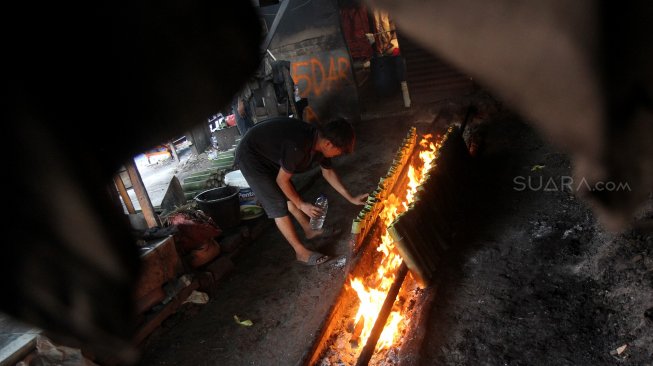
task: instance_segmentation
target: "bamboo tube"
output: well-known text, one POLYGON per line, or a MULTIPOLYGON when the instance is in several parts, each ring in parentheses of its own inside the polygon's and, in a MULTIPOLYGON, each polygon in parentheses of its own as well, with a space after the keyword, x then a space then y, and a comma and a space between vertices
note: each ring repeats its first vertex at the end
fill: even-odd
POLYGON ((424 260, 422 253, 419 252, 413 242, 415 240, 414 235, 410 230, 405 228, 406 222, 401 221, 394 225, 396 231, 398 231, 402 238, 400 242, 400 246, 403 251, 403 254, 409 256, 415 267, 415 270, 419 273, 425 284, 429 282, 430 278, 430 269, 428 264, 424 260))
POLYGON ((202 175, 217 173, 217 170, 213 168, 209 168, 204 170, 195 172, 190 174, 188 177, 192 177, 202 175))
POLYGON ((196 196, 204 190, 198 190, 196 191, 184 192, 185 199, 187 200, 191 200, 195 198, 195 196, 196 196))
POLYGON ((188 177, 183 180, 184 183, 188 183, 206 180, 211 179, 215 177, 214 173, 210 173, 212 174, 203 175, 199 175, 194 177, 188 177))
POLYGON ((235 150, 231 150, 231 151, 218 152, 217 156, 219 157, 217 158, 231 157, 235 157, 235 150))
POLYGON ((208 161, 213 164, 219 164, 232 163, 236 160, 235 159, 234 157, 225 157, 221 158, 215 159, 208 161))
POLYGON ((426 257, 427 262, 431 265, 430 267, 433 271, 436 269, 441 257, 442 251, 436 248, 438 233, 436 226, 429 222, 429 216, 424 214, 427 208, 422 205, 417 205, 412 208, 411 213, 412 216, 409 216, 409 227, 417 233, 421 240, 420 247, 417 249, 422 251, 426 257))
POLYGON ((385 200, 392 194, 402 173, 405 169, 406 163, 411 155, 415 145, 416 137, 416 128, 410 128, 400 147, 393 158, 392 163, 385 176, 380 179, 376 189, 369 196, 365 206, 359 213, 356 219, 352 221, 352 233, 357 235, 356 243, 362 243, 363 240, 373 228, 378 218, 380 213, 383 209, 385 200))
POLYGON ((448 230, 448 220, 441 215, 437 207, 424 205, 416 207, 421 216, 427 218, 427 219, 421 223, 425 226, 427 232, 431 237, 433 243, 432 247, 436 254, 439 252, 442 253, 447 251, 449 247, 448 240, 444 238, 450 237, 450 234, 444 232, 445 228, 448 230))
POLYGON ((234 160, 232 159, 224 161, 219 161, 215 160, 210 162, 211 165, 213 169, 226 169, 232 167, 234 163, 234 160))
POLYGON ((352 222, 351 233, 354 234, 359 234, 361 231, 361 222, 354 219, 352 222))
POLYGON ((426 280, 428 281, 435 270, 435 253, 429 250, 429 243, 428 239, 424 234, 423 229, 418 225, 415 210, 409 210, 403 220, 400 221, 398 227, 404 236, 404 239, 408 238, 407 243, 414 254, 418 262, 423 268, 426 275, 426 280))
POLYGON ((182 190, 185 192, 198 190, 203 189, 210 188, 212 183, 207 179, 208 180, 194 182, 186 183, 182 184, 182 190))
POLYGON ((363 232, 367 230, 368 223, 364 221, 361 221, 359 225, 360 227, 360 231, 363 232))
POLYGON ((421 198, 417 196, 413 204, 409 207, 409 211, 406 219, 410 227, 414 229, 417 234, 422 238, 423 242, 430 245, 432 238, 431 234, 433 234, 434 229, 430 221, 430 203, 421 199, 421 198))
POLYGON ((423 268, 418 265, 417 264, 413 253, 408 250, 404 241, 404 240, 395 242, 395 247, 399 253, 402 259, 407 266, 410 270, 413 275, 414 279, 418 282, 419 286, 423 288, 427 287, 429 283, 426 276, 427 274, 423 272, 423 268))
POLYGON ((443 238, 451 236, 451 230, 449 226, 449 218, 442 214, 440 207, 439 195, 436 192, 426 191, 423 193, 425 204, 418 206, 417 208, 421 213, 421 215, 427 219, 425 225, 433 229, 432 232, 438 242, 438 245, 443 246, 443 251, 448 249, 447 241, 443 238))
POLYGON ((445 213, 450 214, 455 208, 455 203, 454 199, 458 192, 458 190, 452 184, 450 177, 447 177, 445 173, 438 171, 425 185, 425 190, 430 193, 427 200, 431 202, 431 204, 436 205, 445 213))
POLYGON ((226 156, 224 157, 219 157, 213 160, 211 160, 209 161, 213 163, 224 164, 233 164, 235 161, 235 157, 231 156, 226 156))

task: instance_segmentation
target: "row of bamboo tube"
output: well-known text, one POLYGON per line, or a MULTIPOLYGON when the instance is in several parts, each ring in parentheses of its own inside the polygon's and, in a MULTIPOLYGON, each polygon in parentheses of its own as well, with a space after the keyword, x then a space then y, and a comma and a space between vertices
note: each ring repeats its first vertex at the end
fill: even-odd
POLYGON ((223 169, 218 170, 214 169, 210 169, 201 172, 201 174, 185 178, 182 185, 182 189, 187 200, 193 199, 196 195, 208 189, 220 187, 224 185, 225 170, 223 169))
POLYGON ((431 169, 427 172, 422 184, 418 188, 414 201, 410 204, 407 210, 400 214, 388 228, 398 250, 416 280, 423 286, 428 286, 433 279, 443 255, 452 245, 452 219, 461 207, 461 200, 464 196, 468 181, 469 167, 469 154, 461 133, 459 127, 451 127, 443 138, 442 145, 437 152, 431 169))
POLYGON ((417 134, 416 129, 412 127, 400 146, 386 175, 380 179, 377 187, 369 196, 366 204, 352 223, 351 233, 353 234, 353 248, 355 253, 360 248, 369 231, 374 225, 383 207, 385 201, 393 191, 398 180, 402 177, 402 173, 411 160, 417 141, 417 134))
POLYGON ((235 157, 233 150, 223 152, 219 152, 216 159, 210 161, 211 167, 205 170, 191 174, 183 180, 182 189, 187 200, 191 200, 198 194, 208 189, 220 187, 224 185, 224 177, 227 171, 233 169, 235 157))

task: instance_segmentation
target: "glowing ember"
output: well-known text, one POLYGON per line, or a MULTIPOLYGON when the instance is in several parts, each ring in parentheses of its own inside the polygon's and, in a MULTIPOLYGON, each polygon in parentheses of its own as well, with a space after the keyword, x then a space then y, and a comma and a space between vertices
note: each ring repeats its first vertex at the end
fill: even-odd
MULTIPOLYGON (((440 139, 436 142, 432 142, 432 135, 425 135, 415 148, 419 150, 417 153, 421 161, 421 166, 409 165, 407 174, 409 181, 407 185, 404 197, 396 197, 393 193, 385 200, 383 208, 379 215, 384 224, 381 233, 381 241, 377 249, 383 256, 375 275, 371 276, 364 280, 358 277, 350 280, 350 285, 356 292, 360 301, 360 305, 355 318, 355 323, 363 322, 363 329, 360 336, 361 344, 365 344, 389 290, 394 281, 397 268, 401 265, 402 259, 395 248, 393 239, 386 229, 395 219, 398 215, 406 210, 409 204, 413 202, 418 187, 423 181, 425 173, 432 167, 432 163, 441 144, 440 139)), ((390 315, 383 331, 377 343, 376 349, 378 350, 390 347, 398 338, 403 322, 403 315, 394 310, 390 315)))

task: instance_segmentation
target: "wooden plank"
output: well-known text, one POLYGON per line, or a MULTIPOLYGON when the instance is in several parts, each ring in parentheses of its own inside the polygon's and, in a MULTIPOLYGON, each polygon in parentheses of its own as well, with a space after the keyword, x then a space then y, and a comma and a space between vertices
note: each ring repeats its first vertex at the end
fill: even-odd
POLYGON ((36 342, 36 338, 40 333, 41 331, 37 329, 30 329, 24 334, 15 339, 0 349, 0 366, 5 366, 14 365, 19 362, 24 358, 35 348, 36 342))
POLYGON ((173 142, 171 141, 169 142, 168 143, 168 147, 170 150, 172 154, 173 158, 176 162, 177 164, 179 163, 179 159, 177 151, 173 142))
POLYGON ((142 211, 149 228, 161 226, 160 218, 158 216, 155 211, 138 170, 134 161, 131 160, 126 163, 126 167, 135 192, 142 211))
POLYGON ((383 304, 380 310, 374 325, 357 361, 356 366, 367 366, 374 352, 378 340, 384 328, 390 313, 395 302, 400 289, 408 272, 408 268, 403 262, 398 270, 394 281, 386 296, 383 304))
POLYGON ((141 271, 140 275, 135 283, 133 292, 136 298, 140 298, 145 296, 153 290, 162 286, 167 282, 175 278, 177 274, 181 272, 182 264, 177 252, 173 236, 170 235, 165 238, 160 239, 156 242, 152 244, 152 248, 140 256, 141 264, 141 271))
POLYGON ((131 199, 128 194, 125 186, 120 174, 116 174, 114 177, 114 182, 117 189, 126 207, 129 214, 135 214, 136 212, 132 203, 131 199))
POLYGON ((180 291, 180 293, 176 296, 162 309, 151 318, 146 321, 144 325, 140 327, 133 338, 134 344, 139 345, 157 328, 158 328, 163 321, 178 310, 191 293, 199 287, 199 281, 193 280, 190 285, 180 291))

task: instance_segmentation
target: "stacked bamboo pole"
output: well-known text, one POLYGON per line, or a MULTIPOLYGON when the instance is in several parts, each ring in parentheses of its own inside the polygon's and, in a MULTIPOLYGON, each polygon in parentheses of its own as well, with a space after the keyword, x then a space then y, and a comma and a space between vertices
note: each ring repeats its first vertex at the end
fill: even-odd
POLYGON ((220 187, 224 185, 225 169, 220 169, 213 168, 195 173, 183 180, 182 189, 187 200, 192 199, 198 194, 207 189, 220 187))
POLYGON ((209 161, 214 169, 233 169, 234 164, 235 160, 235 149, 230 150, 221 152, 218 152, 215 159, 209 161))
POLYGON ((433 279, 443 254, 452 244, 451 218, 459 207, 459 197, 463 196, 468 181, 469 155, 461 133, 459 127, 450 127, 442 141, 442 145, 438 150, 432 167, 427 173, 427 177, 417 191, 415 199, 408 209, 396 218, 388 229, 400 254, 418 282, 423 286, 429 285, 433 279))

